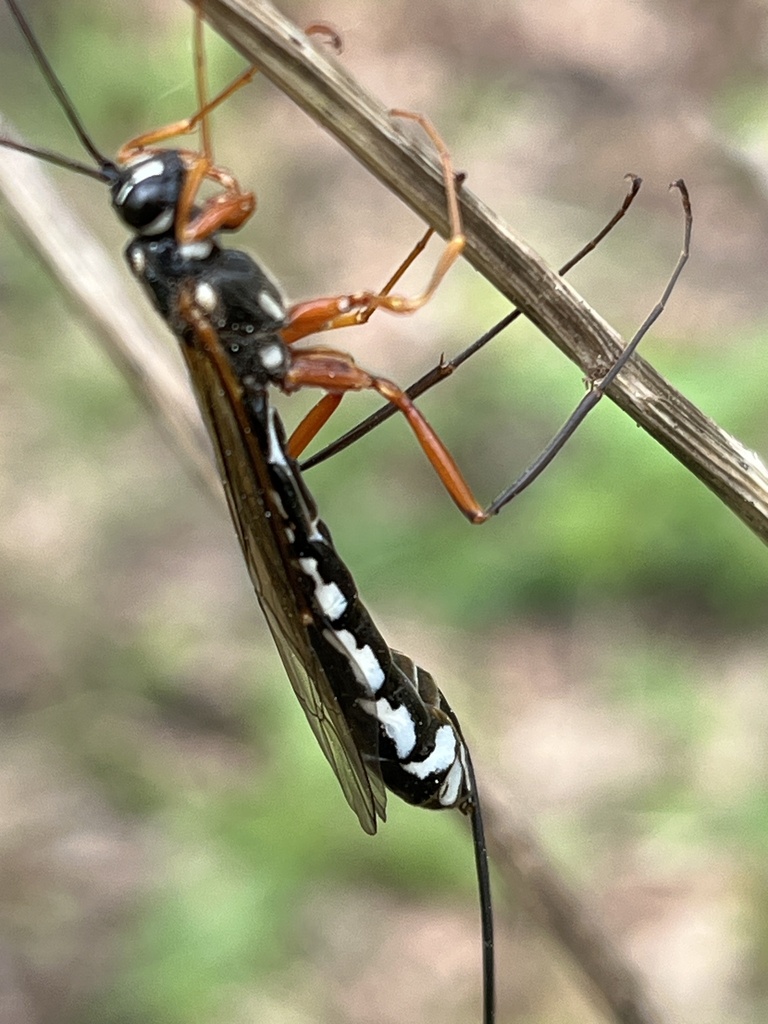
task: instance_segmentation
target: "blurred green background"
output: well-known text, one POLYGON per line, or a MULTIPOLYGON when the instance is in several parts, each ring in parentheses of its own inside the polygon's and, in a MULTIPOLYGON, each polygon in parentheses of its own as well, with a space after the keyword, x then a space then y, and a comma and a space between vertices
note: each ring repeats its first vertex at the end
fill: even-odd
MULTIPOLYGON (((478 1019, 479 956, 471 852, 459 815, 431 815, 390 803, 390 820, 374 840, 361 834, 295 703, 251 591, 229 523, 196 487, 5 217, 0 234, 0 693, 0 1021, 24 1024, 469 1021, 478 1019)), ((484 776, 530 815, 548 848, 677 1021, 724 1024, 764 1019, 768 1005, 768 844, 766 638, 768 556, 758 540, 648 437, 605 401, 543 479, 493 523, 473 530, 451 506, 404 424, 396 420, 308 478, 324 516, 386 638, 432 671, 462 719, 484 776)), ((768 237, 768 10, 754 0, 556 0, 552 2, 295 0, 282 6, 300 25, 324 18, 344 35, 344 63, 388 104, 429 112, 476 192, 555 266, 577 249, 619 206, 627 170, 647 182, 629 218, 570 280, 626 338, 655 302, 680 248, 683 217, 667 182, 685 176, 696 211, 693 260, 643 352, 679 389, 751 448, 768 451, 765 254, 768 237)), ((258 193, 259 210, 241 240, 271 268, 294 299, 380 285, 422 229, 416 219, 265 81, 255 80, 215 120, 217 157, 258 193)), ((192 112, 190 10, 178 1, 27 0, 24 6, 99 146, 110 153, 129 137, 192 112)), ((483 499, 497 493, 540 449, 582 394, 581 374, 531 328, 521 323, 422 402, 483 499)), ((368 367, 407 383, 444 353, 455 353, 506 312, 506 305, 469 267, 460 266, 425 310, 406 321, 384 316, 335 340, 368 367)), ((517 908, 514 894, 498 893, 501 1020, 530 1024, 601 1020, 572 967, 517 908)), ((33 142, 81 155, 6 12, 0 11, 0 106, 33 142)), ((97 184, 59 172, 60 188, 119 258, 125 240, 97 184)), ((225 83, 242 62, 217 41, 211 44, 211 80, 225 83)), ((372 406, 359 395, 346 400, 346 423, 372 406)), ((283 404, 290 423, 305 406, 299 397, 283 404)), ((408 280, 416 291, 429 269, 427 259, 408 280)))

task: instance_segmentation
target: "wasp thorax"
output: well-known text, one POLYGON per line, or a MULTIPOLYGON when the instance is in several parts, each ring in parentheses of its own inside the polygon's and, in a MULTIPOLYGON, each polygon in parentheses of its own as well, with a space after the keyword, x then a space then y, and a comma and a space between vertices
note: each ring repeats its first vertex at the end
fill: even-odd
POLYGON ((127 226, 142 235, 160 235, 172 231, 186 171, 177 151, 170 150, 140 156, 121 169, 120 177, 111 187, 113 206, 127 226))

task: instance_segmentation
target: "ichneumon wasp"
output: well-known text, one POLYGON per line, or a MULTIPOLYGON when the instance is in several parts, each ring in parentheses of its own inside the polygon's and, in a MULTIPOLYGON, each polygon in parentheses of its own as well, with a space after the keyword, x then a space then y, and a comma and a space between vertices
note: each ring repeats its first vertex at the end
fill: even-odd
MULTIPOLYGON (((477 503, 453 460, 406 394, 389 380, 363 372, 343 353, 313 347, 296 353, 288 346, 314 332, 364 323, 378 307, 394 313, 412 313, 428 300, 463 247, 456 191, 449 155, 428 120, 404 111, 394 113, 419 121, 440 154, 454 233, 424 292, 413 299, 392 292, 412 253, 381 292, 362 292, 306 302, 287 310, 277 286, 245 253, 220 247, 215 233, 238 228, 253 210, 253 197, 212 160, 207 124, 208 113, 256 72, 251 68, 209 104, 199 69, 200 110, 193 118, 135 138, 120 150, 116 163, 105 159, 91 142, 13 0, 7 0, 96 169, 38 150, 26 150, 107 182, 117 214, 137 234, 126 253, 134 273, 144 283, 156 307, 179 338, 215 448, 232 515, 253 582, 291 681, 317 738, 364 830, 373 833, 386 805, 382 783, 409 802, 424 806, 457 807, 470 814, 474 830, 485 938, 486 1021, 493 1018, 493 996, 490 903, 480 815, 470 759, 456 719, 431 677, 405 656, 388 648, 360 603, 352 579, 337 554, 294 461, 329 418, 347 390, 375 390, 404 414, 453 500, 471 521, 483 522, 523 489, 515 484, 485 510, 477 503), (270 385, 289 393, 306 386, 329 391, 287 441, 269 398, 270 385), (200 126, 202 150, 160 150, 156 145, 200 126), (212 199, 199 200, 199 189, 206 180, 222 188, 212 199)), ((537 466, 543 468, 603 393, 661 310, 660 305, 598 387, 593 389, 537 466)), ((197 52, 201 54, 201 20, 197 17, 197 52)), ((662 306, 682 267, 680 263, 662 301, 662 306)))
POLYGON ((290 390, 343 375, 351 388, 373 386, 390 394, 389 382, 368 377, 340 354, 311 350, 291 361, 284 341, 300 339, 334 316, 340 325, 381 305, 414 310, 426 301, 461 246, 455 240, 424 296, 414 299, 365 294, 306 304, 288 318, 279 289, 245 253, 219 247, 215 232, 237 228, 253 210, 253 197, 211 159, 206 113, 256 73, 250 69, 210 104, 206 102, 202 70, 202 21, 195 18, 200 111, 192 119, 143 135, 123 146, 114 162, 102 156, 91 141, 15 1, 8 4, 83 145, 96 163, 95 169, 40 151, 36 154, 101 180, 109 186, 115 210, 136 236, 127 249, 129 264, 179 339, 214 446, 227 497, 249 571, 291 682, 314 732, 364 830, 372 834, 385 814, 385 784, 408 802, 427 807, 459 807, 471 817, 477 865, 484 941, 485 1021, 493 1020, 493 949, 489 879, 482 827, 472 766, 456 718, 429 674, 386 645, 358 598, 354 582, 337 554, 299 473, 267 389, 271 384, 290 390), (199 126, 202 130, 202 151, 156 149, 156 144, 199 126), (220 191, 197 204, 202 183, 213 183, 220 191))

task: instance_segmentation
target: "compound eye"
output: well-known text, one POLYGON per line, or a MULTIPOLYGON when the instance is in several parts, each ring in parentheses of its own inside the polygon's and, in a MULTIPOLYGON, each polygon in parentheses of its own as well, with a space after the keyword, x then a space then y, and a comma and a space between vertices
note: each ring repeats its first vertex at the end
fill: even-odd
POLYGON ((132 189, 120 209, 121 216, 127 225, 141 234, 150 235, 155 235, 164 233, 173 227, 174 213, 174 206, 163 202, 157 196, 153 190, 147 187, 148 183, 144 182, 132 189))
POLYGON ((113 205, 124 223, 139 234, 147 236, 157 236, 171 231, 174 226, 175 215, 181 192, 183 176, 180 161, 170 150, 167 155, 158 155, 130 164, 111 188, 113 205))

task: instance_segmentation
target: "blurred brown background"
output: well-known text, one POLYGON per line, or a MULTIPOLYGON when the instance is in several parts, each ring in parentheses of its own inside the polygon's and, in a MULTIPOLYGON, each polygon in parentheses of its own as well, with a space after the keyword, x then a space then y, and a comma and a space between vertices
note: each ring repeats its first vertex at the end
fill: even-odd
MULTIPOLYGON (((291 1022, 458 1022, 478 1019, 479 956, 471 852, 459 819, 390 805, 390 820, 374 840, 361 834, 296 705, 251 592, 230 525, 195 486, 6 219, 0 232, 0 966, 0 1024, 291 1022)), ((768 845, 766 639, 767 556, 757 540, 688 474, 606 401, 540 483, 489 526, 472 530, 451 506, 402 422, 390 424, 307 479, 385 636, 432 671, 458 711, 485 777, 528 812, 557 865, 591 905, 675 1021, 720 1024, 764 1019, 768 992, 768 845)), ((644 345, 645 355, 699 406, 757 451, 768 451, 766 423, 768 8, 759 2, 507 2, 310 0, 282 5, 300 26, 324 18, 344 35, 343 63, 386 103, 429 112, 475 191, 555 266, 592 235, 620 203, 627 170, 646 179, 629 219, 570 279, 626 338, 654 303, 681 247, 682 214, 667 182, 684 176, 695 204, 694 255, 663 319, 644 345)), ((380 285, 422 229, 417 220, 266 82, 257 80, 216 118, 217 157, 258 193, 259 211, 241 237, 297 298, 380 285)), ((181 2, 26 1, 24 7, 98 144, 105 150, 193 109, 189 9, 181 2)), ((583 392, 578 371, 530 328, 520 324, 422 403, 483 498, 496 494, 539 450, 583 392)), ((405 382, 491 325, 507 307, 468 267, 458 267, 426 310, 406 321, 383 316, 334 340, 365 365, 405 382)), ((563 954, 499 891, 500 1022, 599 1021, 601 1015, 563 954)), ((81 155, 7 13, 0 9, 0 106, 31 141, 81 155)), ((97 184, 58 172, 61 189, 118 256, 125 240, 97 184)), ((212 42, 211 79, 223 83, 240 68, 239 58, 212 42)), ((371 408, 365 397, 347 399, 349 418, 371 408)), ((295 423, 302 399, 290 400, 284 416, 295 423)), ((416 290, 429 269, 425 262, 408 280, 416 290)))

